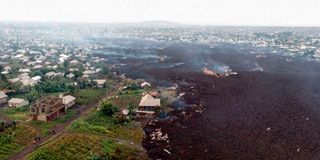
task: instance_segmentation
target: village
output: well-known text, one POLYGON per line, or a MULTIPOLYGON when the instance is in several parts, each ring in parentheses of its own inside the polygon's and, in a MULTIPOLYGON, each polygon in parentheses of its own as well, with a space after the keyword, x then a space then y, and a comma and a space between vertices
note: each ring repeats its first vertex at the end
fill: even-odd
POLYGON ((143 126, 151 120, 156 119, 165 119, 168 112, 173 109, 168 105, 179 99, 176 83, 167 88, 155 86, 143 79, 131 79, 122 74, 112 71, 115 66, 108 63, 108 59, 92 55, 89 48, 52 47, 57 45, 46 45, 47 49, 35 51, 30 48, 0 52, 0 67, 1 71, 0 92, 0 119, 1 125, 0 132, 1 138, 0 159, 34 159, 43 158, 43 152, 47 152, 54 145, 65 141, 77 139, 86 141, 78 146, 69 144, 76 149, 84 146, 93 146, 97 143, 108 143, 108 151, 104 151, 102 147, 96 148, 96 153, 89 154, 89 147, 73 158, 85 159, 89 156, 110 156, 114 158, 133 157, 137 159, 146 159, 146 154, 141 144, 142 138, 144 137, 143 126), (93 139, 100 142, 85 144, 93 139), (101 136, 91 136, 96 133, 101 136))

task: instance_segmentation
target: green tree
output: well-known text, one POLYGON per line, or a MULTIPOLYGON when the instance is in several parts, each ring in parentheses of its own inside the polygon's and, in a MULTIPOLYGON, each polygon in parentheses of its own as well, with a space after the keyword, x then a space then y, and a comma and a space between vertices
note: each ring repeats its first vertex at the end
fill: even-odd
POLYGON ((81 77, 83 74, 81 71, 73 71, 73 73, 77 79, 78 78, 81 77))
POLYGON ((6 76, 0 73, 0 88, 6 88, 8 86, 7 79, 8 78, 4 77, 6 76))
POLYGON ((64 61, 63 64, 64 69, 66 70, 68 68, 69 64, 69 62, 68 61, 64 61))
POLYGON ((34 88, 32 89, 31 90, 28 94, 26 94, 27 99, 31 102, 35 102, 40 96, 41 98, 41 93, 36 90, 34 88))
POLYGON ((101 111, 104 115, 111 116, 115 114, 117 111, 118 113, 118 108, 114 106, 113 105, 112 103, 104 101, 104 102, 100 105, 101 111))

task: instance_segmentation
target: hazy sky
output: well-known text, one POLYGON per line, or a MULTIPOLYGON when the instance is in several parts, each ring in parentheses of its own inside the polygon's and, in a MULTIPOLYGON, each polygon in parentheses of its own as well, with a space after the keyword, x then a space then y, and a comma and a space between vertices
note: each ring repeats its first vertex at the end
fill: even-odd
POLYGON ((320 26, 320 0, 0 0, 0 20, 29 21, 60 21, 83 22, 135 22, 151 20, 163 20, 184 23, 222 25, 312 25, 320 26))

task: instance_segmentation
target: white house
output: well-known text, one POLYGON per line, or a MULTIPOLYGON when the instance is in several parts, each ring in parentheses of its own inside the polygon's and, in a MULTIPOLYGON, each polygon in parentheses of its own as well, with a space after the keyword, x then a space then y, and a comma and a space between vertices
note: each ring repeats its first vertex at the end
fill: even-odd
POLYGON ((30 68, 26 68, 24 69, 19 69, 19 72, 22 73, 27 73, 31 72, 30 68))
POLYGON ((36 77, 32 77, 31 79, 38 82, 41 80, 41 76, 34 76, 36 77))
POLYGON ((13 98, 8 101, 8 106, 11 107, 15 108, 22 107, 28 105, 29 105, 29 101, 23 99, 17 98, 13 98))
POLYGON ((106 83, 106 80, 104 79, 94 79, 96 80, 92 80, 97 83, 97 87, 102 88, 103 88, 105 83, 106 83))
POLYGON ((73 106, 75 103, 76 98, 70 95, 68 95, 63 97, 62 96, 62 101, 65 106, 66 104, 66 107, 67 109, 73 106))

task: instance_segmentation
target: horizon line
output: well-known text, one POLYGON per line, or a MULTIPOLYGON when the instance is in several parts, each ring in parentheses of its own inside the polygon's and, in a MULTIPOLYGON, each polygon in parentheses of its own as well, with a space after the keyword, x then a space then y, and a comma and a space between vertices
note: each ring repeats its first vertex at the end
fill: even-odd
POLYGON ((151 22, 160 22, 169 23, 166 25, 171 26, 191 26, 212 27, 274 27, 303 28, 320 28, 320 24, 318 25, 300 25, 280 24, 275 25, 261 24, 228 24, 218 23, 214 24, 206 23, 201 23, 183 22, 179 22, 164 20, 148 20, 131 22, 127 21, 128 22, 99 22, 79 21, 74 21, 46 20, 0 20, 0 23, 4 23, 2 22, 9 23, 55 23, 59 24, 60 23, 81 24, 99 24, 110 25, 125 24, 129 24, 134 25, 151 22))

